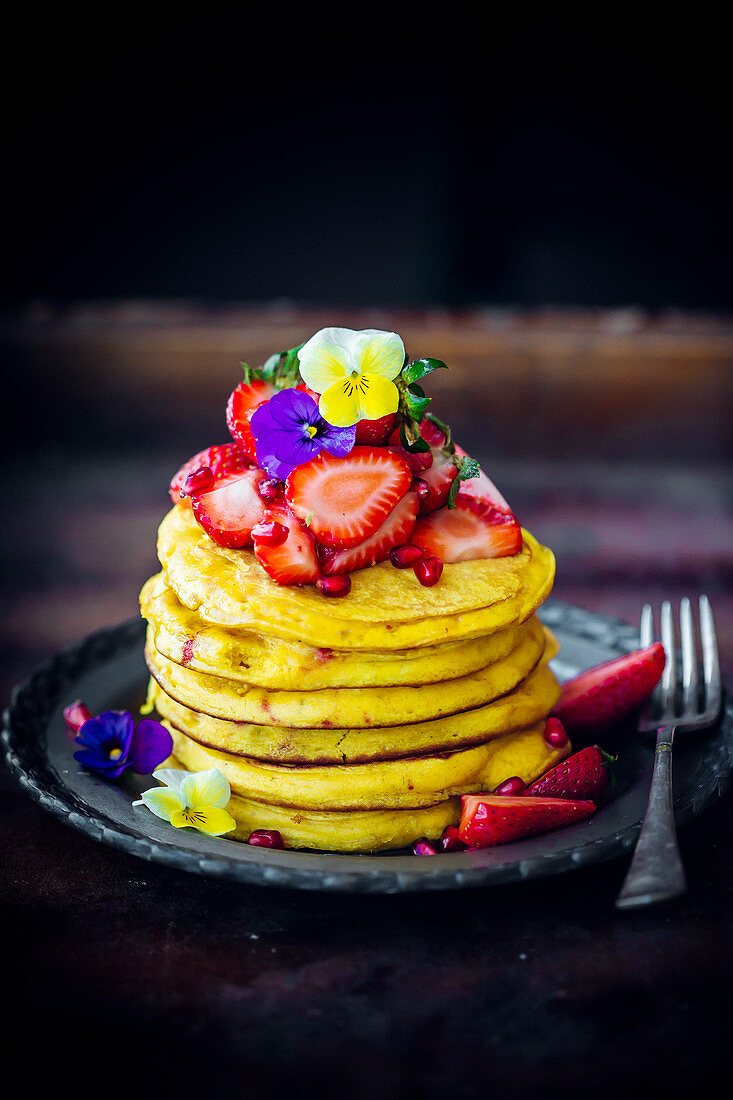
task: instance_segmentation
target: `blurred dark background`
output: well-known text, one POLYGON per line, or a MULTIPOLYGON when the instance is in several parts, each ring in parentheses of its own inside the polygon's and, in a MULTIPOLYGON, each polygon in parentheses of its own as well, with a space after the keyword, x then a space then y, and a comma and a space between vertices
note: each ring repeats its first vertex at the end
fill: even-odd
POLYGON ((6 78, 13 109, 6 113, 6 256, 1 297, 8 303, 150 298, 375 306, 565 305, 728 310, 731 303, 727 69, 715 25, 642 26, 618 13, 593 29, 527 19, 513 28, 491 15, 486 26, 437 22, 398 33, 384 14, 350 30, 313 14, 301 29, 288 17, 277 30, 265 19, 256 30, 180 24, 160 30, 135 22, 89 39, 68 20, 25 45, 28 63, 22 82, 6 78))

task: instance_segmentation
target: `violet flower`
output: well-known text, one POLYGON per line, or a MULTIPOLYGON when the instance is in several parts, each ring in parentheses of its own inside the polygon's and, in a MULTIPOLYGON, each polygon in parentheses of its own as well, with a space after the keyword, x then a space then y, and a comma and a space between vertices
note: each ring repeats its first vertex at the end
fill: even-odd
POLYGON ((298 466, 312 459, 323 449, 335 457, 345 457, 353 449, 357 426, 338 428, 330 424, 320 415, 316 401, 302 390, 292 388, 278 391, 266 403, 259 406, 252 415, 250 425, 256 445, 256 455, 259 466, 271 477, 283 480, 298 466))
POLYGON ((74 753, 74 759, 85 767, 109 778, 118 778, 126 768, 138 774, 150 774, 171 755, 173 744, 171 735, 161 723, 151 719, 142 719, 135 728, 131 713, 120 711, 108 711, 85 721, 74 739, 83 749, 74 753))

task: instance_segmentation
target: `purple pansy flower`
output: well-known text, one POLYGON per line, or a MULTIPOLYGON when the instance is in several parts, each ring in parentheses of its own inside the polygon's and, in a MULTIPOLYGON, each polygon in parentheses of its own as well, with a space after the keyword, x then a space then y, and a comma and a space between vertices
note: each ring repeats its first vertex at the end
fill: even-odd
POLYGON ((73 754, 78 763, 109 778, 118 778, 126 768, 138 774, 150 774, 171 754, 173 746, 171 735, 161 723, 151 719, 144 719, 135 727, 131 713, 120 711, 107 711, 86 721, 79 730, 74 740, 83 748, 73 754))
POLYGON ((312 459, 323 449, 335 457, 345 457, 354 448, 356 427, 338 428, 325 421, 319 413, 317 403, 310 395, 299 389, 285 389, 277 392, 264 404, 257 408, 251 418, 250 425, 256 444, 256 455, 259 466, 271 477, 283 480, 298 466, 312 459))

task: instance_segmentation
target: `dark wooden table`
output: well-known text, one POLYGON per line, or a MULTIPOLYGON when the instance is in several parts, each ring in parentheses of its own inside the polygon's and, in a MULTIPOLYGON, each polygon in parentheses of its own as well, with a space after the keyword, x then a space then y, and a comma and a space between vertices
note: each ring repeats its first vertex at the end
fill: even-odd
MULTIPOLYGON (((730 1027, 733 799, 729 794, 682 831, 680 841, 689 879, 689 893, 669 906, 620 914, 612 905, 627 866, 623 859, 543 881, 435 896, 355 897, 236 886, 150 865, 90 840, 45 814, 2 769, 0 779, 3 989, 10 1016, 6 1052, 36 1047, 27 1071, 38 1086, 67 1081, 82 1093, 157 1088, 218 1095, 237 1089, 253 1098, 294 1093, 332 1097, 613 1096, 633 1085, 665 1088, 669 1096, 708 1086, 726 1069, 730 1027)), ((557 597, 636 623, 642 602, 708 592, 716 613, 726 681, 733 680, 733 495, 732 458, 733 324, 724 317, 647 316, 639 311, 536 313, 490 310, 388 314, 363 311, 129 303, 59 309, 42 302, 1 319, 9 401, 5 401, 5 519, 2 543, 2 697, 42 659, 99 628, 136 615, 139 586, 155 568, 155 530, 167 507, 167 482, 182 460, 205 445, 227 439, 223 408, 244 359, 255 363, 306 338, 324 324, 396 328, 413 354, 441 356, 451 368, 431 379, 430 393, 465 447, 484 463, 525 524, 558 555, 557 597)))

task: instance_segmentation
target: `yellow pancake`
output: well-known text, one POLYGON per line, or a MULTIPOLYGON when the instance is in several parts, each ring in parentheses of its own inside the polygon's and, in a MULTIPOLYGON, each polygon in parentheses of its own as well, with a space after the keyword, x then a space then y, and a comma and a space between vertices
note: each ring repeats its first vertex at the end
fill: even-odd
POLYGON ((394 758, 413 754, 450 751, 474 745, 514 730, 529 726, 545 718, 560 697, 560 687, 545 658, 532 673, 511 692, 488 704, 445 717, 406 725, 360 729, 334 728, 301 729, 222 720, 196 711, 173 699, 152 679, 149 698, 158 713, 170 727, 188 734, 202 745, 258 760, 291 764, 326 763, 353 763, 394 758))
POLYGON ((301 809, 320 810, 362 810, 412 808, 431 805, 461 794, 493 789, 510 776, 518 776, 528 783, 568 755, 569 745, 560 749, 546 744, 543 735, 545 724, 543 720, 528 729, 520 730, 463 750, 437 755, 426 755, 362 764, 296 767, 268 764, 204 747, 172 728, 175 756, 190 771, 217 769, 227 778, 234 793, 248 799, 301 809))
POLYGON ((404 650, 377 651, 320 649, 298 641, 281 639, 271 635, 205 624, 196 612, 184 607, 159 573, 149 579, 143 587, 140 598, 142 615, 150 624, 154 646, 163 657, 196 670, 260 687, 299 691, 346 687, 412 686, 429 684, 468 675, 507 655, 516 645, 533 620, 479 638, 404 650))
POLYGON ((314 585, 279 586, 266 575, 251 550, 218 547, 196 522, 188 505, 175 505, 159 527, 158 554, 166 580, 184 606, 195 611, 208 624, 251 630, 290 640, 307 640, 310 646, 339 649, 396 650, 482 636, 528 620, 551 591, 555 566, 553 554, 525 531, 522 549, 514 556, 446 564, 439 582, 431 588, 422 587, 411 569, 397 570, 387 561, 351 574, 352 589, 346 598, 325 598, 314 585))
MULTIPOLYGON (((275 829, 281 833, 286 847, 357 853, 366 853, 398 849, 409 846, 422 837, 437 840, 448 825, 457 825, 460 817, 460 798, 455 798, 430 806, 413 809, 364 811, 307 811, 258 802, 232 795, 227 809, 237 822, 236 830, 226 835, 226 839, 246 842, 252 832, 259 829, 275 829)), ((165 766, 179 768, 183 764, 172 756, 165 766)))
POLYGON ((529 674, 541 658, 546 644, 543 625, 534 616, 531 628, 525 632, 516 648, 505 657, 468 676, 419 687, 335 688, 307 691, 273 691, 193 670, 167 660, 154 648, 149 637, 145 655, 151 673, 167 693, 191 708, 226 720, 303 728, 340 725, 349 728, 381 727, 419 722, 481 706, 510 691, 529 674))

